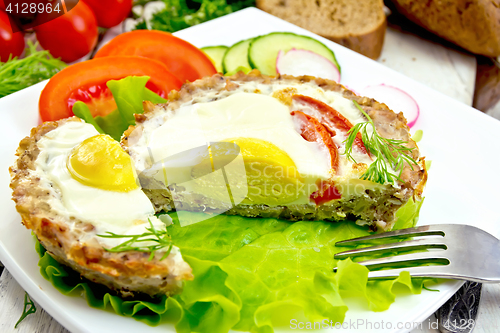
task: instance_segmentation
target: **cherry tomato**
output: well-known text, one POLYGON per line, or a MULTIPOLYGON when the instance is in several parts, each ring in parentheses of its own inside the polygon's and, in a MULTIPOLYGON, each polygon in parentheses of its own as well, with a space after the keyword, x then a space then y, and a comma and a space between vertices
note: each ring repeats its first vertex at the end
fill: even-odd
POLYGON ((7 13, 0 10, 0 61, 5 62, 8 60, 10 55, 12 55, 12 57, 21 55, 24 49, 25 45, 23 34, 22 32, 13 33, 11 27, 7 13))
POLYGON ((95 58, 120 55, 129 55, 142 56, 160 61, 166 65, 172 73, 178 77, 183 82, 190 81, 194 81, 205 76, 210 76, 218 72, 209 58, 200 50, 191 44, 166 32, 147 30, 137 30, 119 35, 113 39, 96 53, 95 58))
POLYGON ((51 121, 73 116, 72 107, 77 100, 87 103, 93 116, 110 114, 116 107, 116 103, 105 83, 110 80, 117 80, 129 76, 150 76, 147 87, 165 98, 172 89, 179 89, 182 84, 162 63, 151 59, 133 56, 116 56, 85 61, 71 65, 54 75, 42 91, 39 102, 39 110, 42 121, 51 121))
POLYGON ((108 1, 100 0, 82 0, 91 8, 95 15, 97 20, 98 26, 106 28, 110 28, 115 26, 122 22, 127 17, 131 10, 132 6, 132 0, 106 0, 108 1))
POLYGON ((95 46, 97 42, 98 36, 97 24, 95 16, 89 6, 81 1, 67 13, 48 22, 35 27, 36 36, 41 46, 45 49, 49 50, 54 57, 59 57, 66 62, 72 62, 88 54, 95 46))
MULTIPOLYGON (((346 134, 353 126, 349 120, 336 110, 330 106, 320 101, 315 99, 308 96, 300 95, 293 95, 293 99, 301 104, 311 107, 319 111, 323 115, 322 122, 327 124, 341 131, 342 133, 346 134)), ((368 153, 362 139, 361 135, 358 131, 356 138, 354 142, 361 152, 368 154, 368 153)))

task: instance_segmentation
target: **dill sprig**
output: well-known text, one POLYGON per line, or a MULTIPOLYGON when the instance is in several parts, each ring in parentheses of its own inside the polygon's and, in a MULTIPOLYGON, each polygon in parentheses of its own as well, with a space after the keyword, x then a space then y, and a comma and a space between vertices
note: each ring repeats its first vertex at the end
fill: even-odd
POLYGON ((27 317, 27 316, 36 312, 36 307, 33 302, 30 298, 28 294, 28 293, 25 292, 24 303, 23 313, 22 314, 18 321, 16 322, 15 327, 16 329, 18 325, 19 324, 27 317))
POLYGON ((66 66, 64 62, 55 58, 47 51, 37 51, 37 45, 28 40, 28 45, 25 58, 19 59, 16 57, 10 58, 4 63, 0 62, 0 98, 50 78, 66 66))
POLYGON ((408 163, 413 171, 413 166, 418 164, 408 153, 415 148, 405 147, 406 141, 381 137, 376 131, 375 125, 370 117, 360 106, 356 101, 352 101, 356 106, 368 120, 357 124, 350 129, 348 133, 348 137, 344 142, 346 145, 345 154, 348 159, 356 163, 355 159, 352 156, 353 145, 357 134, 361 133, 362 140, 365 146, 369 151, 375 160, 360 178, 366 180, 382 184, 389 183, 393 184, 395 180, 399 180, 403 170, 405 162, 408 163), (388 167, 388 163, 395 172, 400 172, 394 175, 388 167), (368 133, 367 126, 371 126, 372 130, 371 134, 368 133))
POLYGON ((149 262, 153 259, 156 251, 168 248, 167 250, 160 260, 164 260, 170 253, 172 249, 172 241, 165 227, 165 230, 157 230, 154 226, 150 219, 148 219, 151 228, 146 228, 147 232, 137 235, 120 235, 107 231, 105 235, 96 235, 105 238, 129 238, 129 239, 118 245, 110 249, 105 249, 106 251, 113 252, 135 251, 144 252, 150 252, 149 262), (152 242, 155 244, 149 245, 138 245, 138 243, 143 243, 146 242, 152 242))

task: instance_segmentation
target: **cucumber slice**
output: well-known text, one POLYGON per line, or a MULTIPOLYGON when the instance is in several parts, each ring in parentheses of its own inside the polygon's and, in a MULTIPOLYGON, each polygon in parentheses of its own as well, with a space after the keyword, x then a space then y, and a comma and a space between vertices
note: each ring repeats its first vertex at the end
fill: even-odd
POLYGON ((303 49, 311 51, 323 56, 334 63, 340 71, 340 67, 335 57, 334 52, 322 43, 311 37, 285 32, 276 32, 254 38, 250 45, 248 51, 248 59, 251 66, 259 70, 262 74, 274 76, 277 74, 276 69, 276 61, 279 50, 286 52, 293 48, 298 49, 303 49))
POLYGON ((251 67, 248 61, 248 50, 250 43, 254 38, 249 38, 251 39, 244 40, 237 43, 230 47, 225 54, 222 62, 224 73, 231 72, 235 71, 238 67, 252 68, 251 67))
POLYGON ((216 70, 220 73, 222 73, 223 69, 222 68, 222 60, 226 52, 229 48, 227 46, 220 45, 218 46, 203 47, 201 49, 210 59, 216 68, 216 70))

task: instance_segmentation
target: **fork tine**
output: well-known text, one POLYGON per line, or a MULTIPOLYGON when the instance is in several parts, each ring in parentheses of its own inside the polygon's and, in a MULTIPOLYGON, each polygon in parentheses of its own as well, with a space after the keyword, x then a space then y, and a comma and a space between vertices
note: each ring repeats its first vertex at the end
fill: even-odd
POLYGON ((445 233, 442 229, 440 225, 429 225, 413 228, 403 229, 399 230, 376 234, 342 241, 337 242, 334 246, 355 246, 367 242, 375 240, 379 240, 392 237, 409 237, 426 236, 435 235, 440 236, 444 236, 445 233))
POLYGON ((427 252, 422 252, 407 254, 398 255, 394 256, 374 259, 358 262, 360 264, 366 266, 368 269, 391 265, 392 266, 400 264, 409 264, 416 261, 437 262, 439 261, 449 263, 449 259, 445 256, 441 254, 446 252, 438 251, 431 251, 427 252))
POLYGON ((340 252, 334 255, 334 259, 344 259, 348 257, 353 257, 365 255, 372 255, 379 254, 390 251, 424 250, 423 249, 433 248, 448 249, 442 238, 425 238, 427 239, 422 239, 406 241, 394 243, 381 244, 379 245, 340 252))
MULTIPOLYGON (((357 262, 357 263, 367 267, 369 269, 380 268, 384 266, 391 266, 409 264, 413 263, 420 264, 426 262, 445 262, 449 264, 449 259, 441 254, 446 252, 442 251, 431 251, 427 252, 422 252, 407 254, 405 254, 388 257, 372 259, 364 261, 357 262)), ((445 266, 443 265, 439 266, 428 266, 433 268, 445 266)), ((335 272, 337 271, 338 267, 336 267, 332 270, 335 272)), ((386 267, 392 270, 396 268, 386 267)), ((408 266, 406 269, 411 269, 408 266)), ((411 267, 412 269, 416 267, 411 267)))
POLYGON ((398 277, 401 272, 405 271, 409 272, 412 277, 428 277, 432 278, 455 279, 460 280, 473 281, 481 283, 492 283, 498 282, 498 279, 493 279, 479 276, 475 276, 472 272, 469 274, 458 274, 453 272, 448 269, 448 266, 443 265, 441 266, 423 266, 392 269, 373 271, 368 272, 368 279, 386 279, 398 277))
POLYGON ((421 266, 417 267, 400 268, 375 271, 371 271, 367 274, 369 279, 383 279, 394 278, 399 276, 401 272, 405 271, 409 272, 412 277, 422 277, 445 278, 459 278, 454 274, 447 272, 445 266, 421 266))

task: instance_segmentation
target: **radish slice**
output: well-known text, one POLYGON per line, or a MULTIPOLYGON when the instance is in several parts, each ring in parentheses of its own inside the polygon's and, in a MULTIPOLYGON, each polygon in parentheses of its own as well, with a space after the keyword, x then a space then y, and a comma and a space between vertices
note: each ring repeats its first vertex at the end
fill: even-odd
POLYGON ((284 74, 296 76, 307 75, 329 79, 338 82, 340 81, 340 72, 333 62, 322 56, 311 51, 300 49, 292 49, 286 53, 281 50, 279 52, 276 61, 276 70, 278 74, 284 74))
POLYGON ((361 91, 362 95, 373 98, 378 101, 387 105, 391 109, 396 112, 402 111, 407 121, 408 126, 411 128, 416 122, 420 113, 419 107, 414 98, 407 93, 400 89, 389 85, 381 84, 366 87, 361 91))

